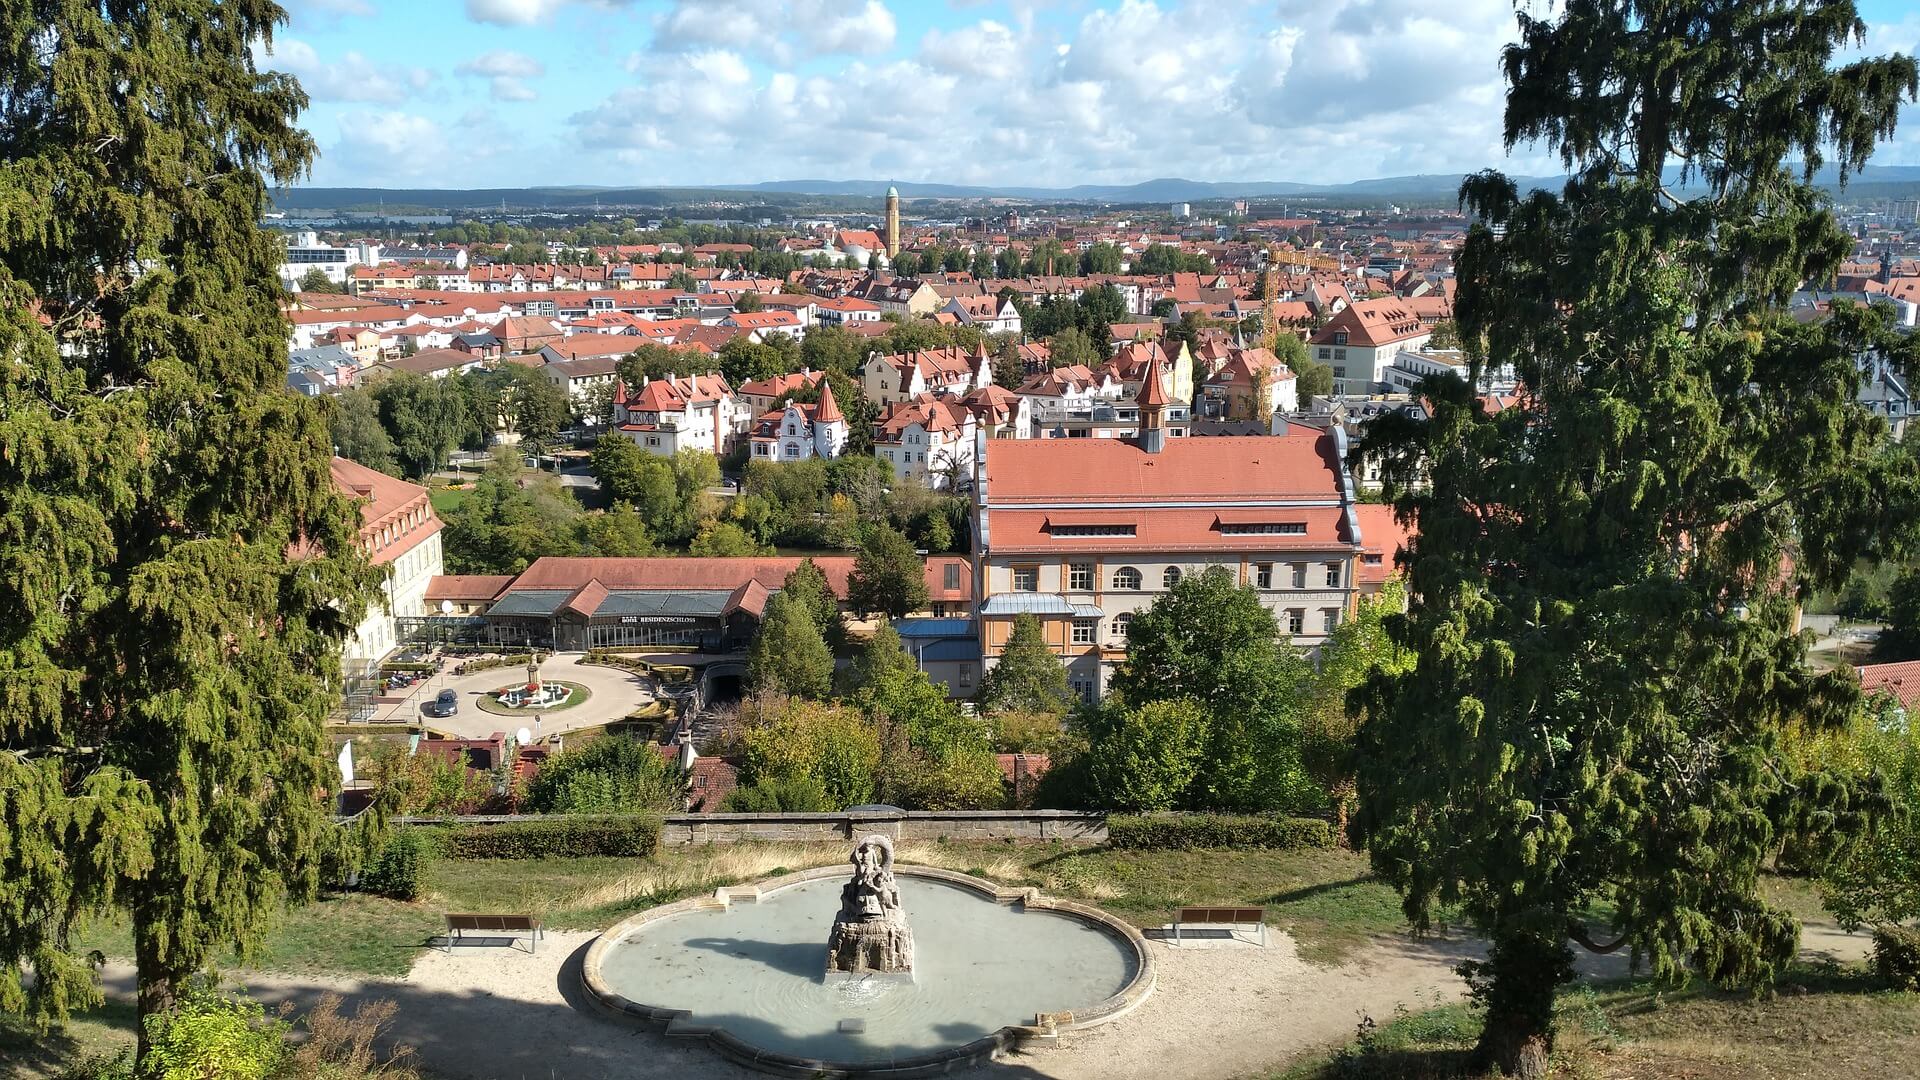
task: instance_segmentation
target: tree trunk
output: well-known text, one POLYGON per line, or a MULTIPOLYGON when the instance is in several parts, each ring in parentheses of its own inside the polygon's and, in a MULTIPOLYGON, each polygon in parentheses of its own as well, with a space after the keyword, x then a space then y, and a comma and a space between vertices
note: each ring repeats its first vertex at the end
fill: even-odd
POLYGON ((151 1016, 159 1015, 172 1010, 175 1004, 177 981, 174 973, 160 961, 153 946, 141 940, 142 935, 136 934, 137 993, 136 998, 136 1065, 144 1060, 150 1048, 147 1020, 151 1016))
POLYGON ((1473 1056, 1481 1069, 1497 1068, 1502 1075, 1527 1080, 1545 1080, 1553 1041, 1553 1003, 1558 987, 1573 978, 1572 955, 1564 935, 1565 915, 1546 909, 1527 912, 1494 932, 1486 961, 1467 966, 1467 976, 1474 997, 1487 1008, 1483 1030, 1473 1056))

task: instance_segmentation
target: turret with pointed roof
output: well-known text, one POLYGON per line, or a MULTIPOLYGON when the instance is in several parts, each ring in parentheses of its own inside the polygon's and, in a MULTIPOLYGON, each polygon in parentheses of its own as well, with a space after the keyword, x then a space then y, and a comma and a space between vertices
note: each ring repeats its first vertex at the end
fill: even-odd
POLYGON ((843 422, 844 418, 833 393, 830 381, 823 381, 820 394, 814 412, 813 419, 815 423, 843 422))

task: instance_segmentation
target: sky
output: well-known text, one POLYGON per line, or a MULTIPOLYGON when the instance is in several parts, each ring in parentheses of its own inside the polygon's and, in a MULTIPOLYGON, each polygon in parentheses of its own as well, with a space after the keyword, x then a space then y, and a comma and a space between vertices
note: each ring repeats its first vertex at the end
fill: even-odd
MULTIPOLYGON (((297 75, 313 101, 302 120, 321 148, 310 183, 321 186, 481 188, 552 185, 673 186, 821 178, 1064 187, 1082 183, 1122 184, 1169 176, 1212 181, 1290 180, 1317 183, 1498 167, 1517 174, 1555 174, 1553 160, 1501 147, 1499 50, 1516 35, 1510 0, 710 0, 281 0, 292 16, 259 63, 297 75)), ((1907 0, 1859 0, 1871 53, 1920 51, 1920 7, 1907 0)), ((1910 105, 1876 164, 1920 164, 1920 109, 1910 105)))

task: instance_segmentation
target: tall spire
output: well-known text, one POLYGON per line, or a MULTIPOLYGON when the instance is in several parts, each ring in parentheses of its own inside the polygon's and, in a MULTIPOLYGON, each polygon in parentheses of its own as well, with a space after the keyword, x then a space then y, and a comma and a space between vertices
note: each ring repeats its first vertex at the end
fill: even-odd
POLYGON ((836 402, 830 383, 823 376, 821 392, 816 407, 813 420, 817 424, 843 421, 844 417, 836 402))

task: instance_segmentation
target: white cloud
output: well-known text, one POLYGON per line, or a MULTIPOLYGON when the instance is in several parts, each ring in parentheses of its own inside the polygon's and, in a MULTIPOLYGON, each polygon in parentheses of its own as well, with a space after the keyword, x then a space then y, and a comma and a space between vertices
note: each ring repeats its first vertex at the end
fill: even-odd
POLYGON ((563 8, 571 5, 608 9, 619 9, 629 5, 630 0, 466 0, 465 9, 469 19, 478 22, 502 26, 528 26, 547 21, 563 8))
POLYGON ((1012 28, 993 20, 984 20, 976 25, 945 32, 938 29, 930 30, 921 41, 920 58, 935 70, 992 79, 1011 79, 1021 71, 1023 42, 1012 28))
POLYGON ((898 27, 890 9, 880 0, 867 0, 857 6, 847 0, 677 0, 671 8, 654 18, 651 50, 664 53, 719 48, 747 51, 785 66, 809 58, 833 55, 876 56, 889 52, 895 45, 898 27))
POLYGON ((456 73, 488 80, 490 97, 495 101, 510 102, 535 100, 538 95, 523 80, 543 76, 546 70, 544 64, 532 57, 510 50, 494 50, 456 66, 456 73))
POLYGON ((318 172, 335 183, 361 184, 441 181, 455 163, 450 144, 435 120, 398 110, 361 110, 342 115, 338 140, 324 148, 318 172))
POLYGON ((275 42, 270 54, 258 42, 254 45, 255 63, 264 69, 281 71, 295 76, 313 100, 323 102, 402 104, 432 84, 434 76, 430 70, 418 67, 391 67, 377 64, 358 52, 350 51, 335 59, 325 59, 309 43, 293 38, 282 38, 275 42))

